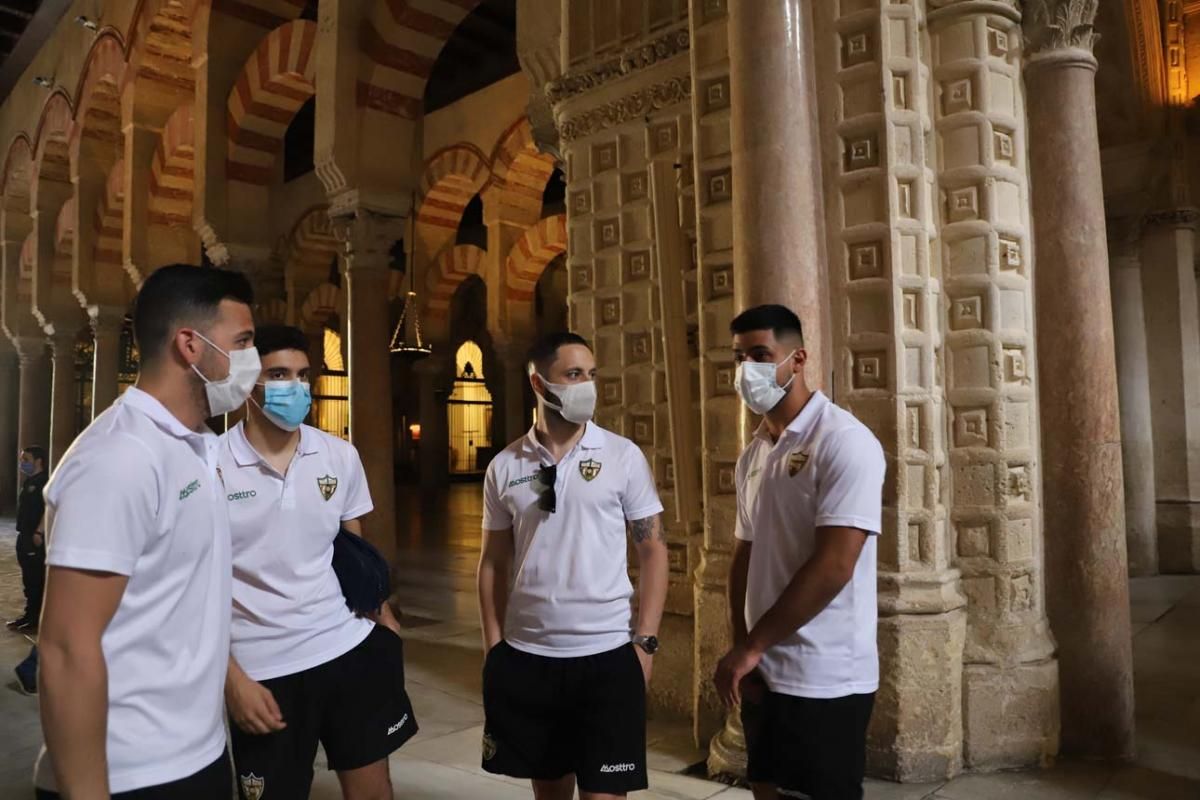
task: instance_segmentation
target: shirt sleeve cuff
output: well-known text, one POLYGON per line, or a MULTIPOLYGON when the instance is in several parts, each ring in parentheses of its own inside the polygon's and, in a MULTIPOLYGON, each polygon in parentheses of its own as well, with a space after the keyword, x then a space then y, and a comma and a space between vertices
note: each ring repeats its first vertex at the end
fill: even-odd
POLYGON ((814 527, 850 527, 862 530, 867 533, 877 535, 881 532, 881 522, 877 519, 871 519, 863 517, 834 515, 817 516, 814 527))
POLYGON ((341 519, 343 522, 360 518, 370 513, 374 509, 373 504, 368 503, 368 504, 350 510, 344 513, 341 519))
POLYGON ((68 547, 58 547, 51 550, 47 555, 46 563, 50 566, 106 572, 127 576, 132 576, 135 560, 108 552, 68 547))
POLYGON ((649 518, 655 515, 660 514, 664 511, 664 506, 660 502, 652 505, 644 507, 635 511, 626 513, 626 520, 630 522, 635 522, 649 518))
POLYGON ((513 520, 510 516, 507 520, 499 517, 484 515, 482 526, 484 530, 506 530, 513 527, 513 520))

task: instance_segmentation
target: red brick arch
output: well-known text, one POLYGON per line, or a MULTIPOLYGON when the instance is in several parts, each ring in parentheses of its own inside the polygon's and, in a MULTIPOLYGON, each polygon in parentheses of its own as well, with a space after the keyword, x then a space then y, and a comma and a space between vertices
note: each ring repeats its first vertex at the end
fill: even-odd
POLYGON ((459 245, 444 250, 440 257, 431 265, 426 277, 427 297, 425 303, 427 319, 431 322, 448 322, 450 304, 455 292, 464 280, 471 275, 478 275, 482 277, 485 266, 485 251, 473 245, 459 245))

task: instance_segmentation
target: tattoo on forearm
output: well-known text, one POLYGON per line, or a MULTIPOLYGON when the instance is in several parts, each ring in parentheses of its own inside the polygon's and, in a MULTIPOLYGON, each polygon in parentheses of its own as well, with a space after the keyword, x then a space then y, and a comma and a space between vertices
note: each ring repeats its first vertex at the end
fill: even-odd
POLYGON ((666 539, 665 532, 661 524, 661 515, 656 515, 645 519, 629 522, 631 535, 635 544, 639 544, 653 537, 665 543, 666 539))

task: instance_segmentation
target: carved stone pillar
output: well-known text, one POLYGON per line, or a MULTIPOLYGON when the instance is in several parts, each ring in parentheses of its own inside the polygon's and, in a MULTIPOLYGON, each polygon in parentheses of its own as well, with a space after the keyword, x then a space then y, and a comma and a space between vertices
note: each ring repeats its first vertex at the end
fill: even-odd
POLYGON ((77 434, 76 411, 75 334, 60 332, 50 338, 53 366, 49 456, 51 469, 56 468, 77 434))
POLYGON ((121 352, 121 336, 124 325, 124 310, 101 307, 91 307, 88 313, 94 340, 94 359, 92 381, 92 411, 93 419, 102 413, 117 399, 121 352))
MULTIPOLYGON (((948 300, 940 305, 944 347, 933 368, 945 377, 949 417, 947 451, 950 509, 949 543, 969 603, 963 677, 964 764, 971 769, 995 769, 1043 764, 1058 750, 1058 671, 1044 601, 1040 442, 1033 298, 1034 280, 1028 197, 1020 19, 1015 0, 932 0, 928 18, 933 92, 914 94, 913 104, 932 103, 937 148, 937 204, 941 212, 941 283, 948 300)), ((894 191, 919 198, 921 179, 900 179, 894 191)), ((911 85, 901 80, 892 91, 905 93, 911 85)))
POLYGON ((389 345, 391 336, 388 292, 390 247, 402 234, 402 220, 359 209, 351 218, 335 221, 342 229, 347 248, 346 267, 348 366, 350 389, 350 435, 364 465, 375 507, 364 528, 368 538, 390 559, 395 553, 395 510, 393 409, 389 345))
POLYGON ((1160 569, 1163 573, 1200 571, 1200 318, 1197 300, 1197 283, 1194 271, 1195 239, 1200 213, 1193 209, 1176 209, 1149 215, 1142 243, 1142 284, 1144 297, 1155 466, 1160 569))
POLYGON ((18 426, 18 447, 40 446, 49 450, 50 438, 51 363, 47 347, 46 339, 41 337, 18 338, 15 342, 19 360, 20 388, 18 426))
POLYGON ((420 485, 424 490, 444 488, 449 470, 449 439, 446 383, 451 370, 453 354, 448 353, 448 345, 434 343, 432 354, 416 364, 413 369, 418 383, 421 436, 419 444, 419 461, 420 485))
POLYGON ((754 3, 730 2, 728 12, 733 188, 733 248, 735 305, 738 310, 764 303, 780 303, 793 308, 802 320, 809 357, 808 385, 828 388, 830 371, 827 315, 828 311, 822 200, 811 16, 813 4, 799 0, 764 0, 754 3))
POLYGON ((0 334, 0 514, 10 514, 14 511, 18 479, 15 463, 15 454, 22 445, 18 444, 19 381, 19 364, 17 352, 7 336, 0 334))
POLYGON ((1026 27, 1031 53, 1027 60, 1026 79, 1030 137, 1030 170, 1035 229, 1039 396, 1043 436, 1045 547, 1047 610, 1058 645, 1063 752, 1091 758, 1131 758, 1134 753, 1133 673, 1118 390, 1095 90, 1096 61, 1092 53, 1096 1, 1045 0, 1034 4, 1026 27))
POLYGON ((1158 540, 1155 495, 1155 473, 1147 341, 1139 247, 1140 221, 1116 220, 1109 223, 1110 279, 1119 394, 1127 549, 1130 575, 1158 575, 1158 540))
POLYGON ((134 286, 138 288, 152 270, 151 264, 149 223, 150 184, 153 156, 161 137, 161 132, 135 123, 126 125, 124 129, 125 148, 124 163, 123 242, 123 266, 134 286))
POLYGON ((502 411, 501 422, 496 438, 503 437, 502 441, 494 441, 497 451, 526 434, 531 423, 526 413, 529 380, 526 358, 531 342, 526 339, 505 338, 496 338, 493 345, 498 361, 503 369, 501 407, 502 411))

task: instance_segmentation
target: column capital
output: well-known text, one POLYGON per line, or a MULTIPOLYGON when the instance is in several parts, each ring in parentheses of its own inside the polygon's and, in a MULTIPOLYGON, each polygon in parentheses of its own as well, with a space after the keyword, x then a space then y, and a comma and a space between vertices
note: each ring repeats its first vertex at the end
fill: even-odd
POLYGON ((1100 36, 1094 29, 1099 0, 1029 0, 1024 24, 1027 54, 1029 58, 1028 66, 1082 66, 1095 70, 1097 62, 1093 53, 1095 43, 1100 36))
POLYGON ((331 217, 331 226, 336 239, 344 245, 348 270, 387 269, 391 249, 396 241, 404 238, 407 218, 383 214, 360 208, 348 214, 331 217))
POLYGON ((94 335, 98 337, 105 334, 119 335, 123 329, 125 317, 125 310, 117 307, 92 305, 87 308, 89 323, 94 335))
POLYGON ((1164 226, 1194 230, 1200 225, 1200 210, 1192 207, 1183 207, 1179 208, 1159 210, 1146 214, 1145 221, 1145 226, 1164 226))
POLYGON ((47 339, 42 337, 19 336, 11 340, 17 352, 21 367, 27 366, 44 355, 47 339))
POLYGON ((57 331, 48 336, 48 340, 55 360, 62 358, 74 358, 74 350, 77 339, 76 334, 61 331, 57 331))
POLYGON ((1144 218, 1136 216, 1113 217, 1106 220, 1106 231, 1110 262, 1115 265, 1117 261, 1125 261, 1132 259, 1136 262, 1139 258, 1139 248, 1142 235, 1146 222, 1144 218))

